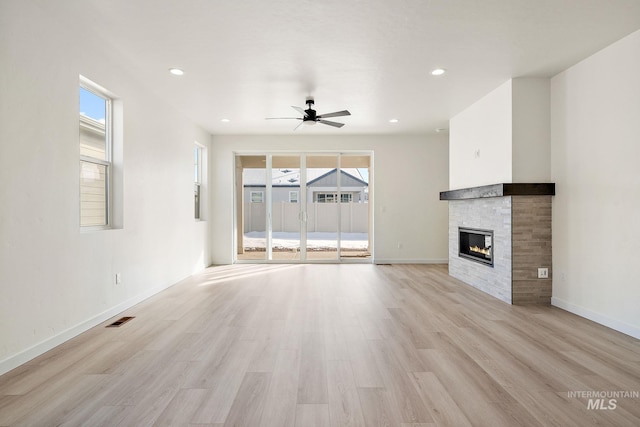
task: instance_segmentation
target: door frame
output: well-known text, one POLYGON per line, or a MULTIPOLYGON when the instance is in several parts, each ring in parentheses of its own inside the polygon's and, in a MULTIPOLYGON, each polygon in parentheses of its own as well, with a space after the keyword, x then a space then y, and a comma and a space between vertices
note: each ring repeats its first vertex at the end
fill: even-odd
POLYGON ((276 151, 243 151, 233 151, 234 188, 235 188, 233 200, 234 232, 235 236, 232 246, 232 255, 233 263, 243 264, 268 263, 302 264, 325 263, 345 263, 372 264, 374 259, 374 193, 373 189, 374 163, 374 152, 369 150, 343 150, 339 151, 331 150, 312 150, 296 151, 292 150, 276 151), (300 207, 300 215, 306 214, 307 178, 307 158, 314 155, 318 156, 337 155, 337 188, 340 195, 340 182, 342 166, 342 157, 359 156, 368 158, 368 241, 370 256, 359 258, 344 258, 341 254, 341 224, 340 203, 338 199, 337 254, 336 259, 306 259, 307 224, 306 219, 301 220, 300 239, 300 259, 294 260, 273 259, 272 242, 272 228, 273 224, 272 213, 272 181, 270 177, 273 156, 300 156, 300 186, 299 203, 304 203, 306 207, 300 207), (237 158, 245 156, 265 156, 266 179, 265 186, 265 200, 266 216, 265 233, 266 255, 265 259, 238 259, 238 244, 244 234, 244 216, 241 204, 244 199, 244 190, 242 182, 242 168, 238 166, 237 158))

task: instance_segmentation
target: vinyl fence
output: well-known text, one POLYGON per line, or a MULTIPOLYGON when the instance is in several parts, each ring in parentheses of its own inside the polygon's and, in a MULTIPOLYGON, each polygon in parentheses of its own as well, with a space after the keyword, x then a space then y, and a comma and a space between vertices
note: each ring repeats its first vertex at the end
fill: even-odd
MULTIPOLYGON (((318 203, 308 202, 307 207, 307 232, 335 232, 338 224, 338 215, 341 214, 341 232, 357 232, 364 233, 368 232, 369 203, 318 203)), ((277 202, 272 205, 272 231, 277 232, 300 232, 300 203, 277 202)), ((259 231, 265 231, 266 221, 265 222, 266 208, 266 203, 249 203, 244 203, 244 232, 259 231)))

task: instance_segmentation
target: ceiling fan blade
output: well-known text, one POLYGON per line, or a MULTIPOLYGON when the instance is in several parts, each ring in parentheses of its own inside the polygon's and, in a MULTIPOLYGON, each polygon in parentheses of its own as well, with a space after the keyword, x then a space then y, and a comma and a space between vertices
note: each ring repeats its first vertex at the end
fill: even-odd
POLYGON ((303 108, 295 106, 290 106, 304 116, 307 117, 307 114, 303 108))
POLYGON ((305 122, 303 121, 301 121, 293 130, 295 131, 296 130, 305 122))
POLYGON ((265 120, 272 120, 289 119, 302 120, 302 118, 296 117, 273 117, 269 118, 265 118, 265 120))
POLYGON ((331 113, 323 114, 316 117, 320 118, 328 118, 333 117, 348 116, 352 114, 347 110, 344 110, 340 111, 331 113))
POLYGON ((343 124, 345 123, 341 123, 325 120, 318 120, 318 122, 324 124, 339 128, 340 128, 345 125, 343 124))

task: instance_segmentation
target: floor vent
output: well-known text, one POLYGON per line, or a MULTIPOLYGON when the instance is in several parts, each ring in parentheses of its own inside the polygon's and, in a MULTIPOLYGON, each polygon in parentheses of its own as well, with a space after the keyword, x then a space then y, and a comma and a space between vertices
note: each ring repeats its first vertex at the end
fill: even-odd
POLYGON ((119 327, 130 320, 136 318, 134 317, 122 317, 116 321, 106 326, 107 327, 119 327))

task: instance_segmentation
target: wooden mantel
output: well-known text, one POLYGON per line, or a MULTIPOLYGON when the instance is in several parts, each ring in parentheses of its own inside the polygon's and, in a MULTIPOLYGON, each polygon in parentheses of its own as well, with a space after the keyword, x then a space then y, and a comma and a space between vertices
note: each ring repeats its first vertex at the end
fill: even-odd
POLYGON ((538 196, 555 195, 555 183, 503 183, 467 188, 440 192, 440 200, 460 200, 511 196, 538 196))

